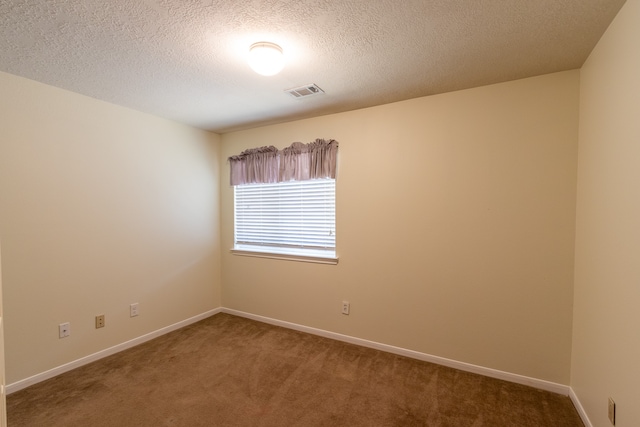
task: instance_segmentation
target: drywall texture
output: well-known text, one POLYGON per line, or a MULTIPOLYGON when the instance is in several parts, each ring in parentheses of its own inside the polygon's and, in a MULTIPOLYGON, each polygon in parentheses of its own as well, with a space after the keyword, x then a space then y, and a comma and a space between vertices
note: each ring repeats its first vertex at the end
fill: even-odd
POLYGON ((228 163, 222 168, 221 199, 223 285, 221 298, 225 307, 362 338, 473 364, 568 385, 569 381, 571 340, 579 75, 576 70, 365 109, 222 135, 222 158, 262 145, 286 146, 295 141, 309 142, 317 138, 334 138, 340 142, 337 193, 337 249, 340 260, 336 266, 236 256, 228 253, 233 244, 233 190, 228 184, 228 163), (349 317, 340 312, 342 299, 352 302, 349 317))
POLYGON ((637 47, 640 36, 640 2, 635 0, 626 3, 581 70, 580 113, 575 278, 575 302, 571 385, 594 426, 608 426, 607 399, 611 396, 617 403, 616 427, 640 426, 640 408, 638 401, 640 394, 640 261, 640 120, 640 52, 637 47))
POLYGON ((0 73, 0 217, 0 237, 2 241, 2 268, 4 292, 7 382, 12 383, 220 306, 219 225, 218 214, 219 136, 4 73, 0 73), (71 322, 71 337, 58 339, 58 323, 71 322), (99 314, 106 315, 106 328, 94 329, 94 317, 99 314), (140 316, 129 318, 129 303, 139 302, 140 316))

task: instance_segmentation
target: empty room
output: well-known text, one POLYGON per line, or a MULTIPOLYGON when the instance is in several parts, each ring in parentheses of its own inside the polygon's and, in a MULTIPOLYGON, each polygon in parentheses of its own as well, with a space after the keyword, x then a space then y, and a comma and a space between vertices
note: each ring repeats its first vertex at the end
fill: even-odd
POLYGON ((0 4, 0 426, 534 426, 637 427, 640 423, 640 84, 640 0, 539 0, 279 1, 275 0, 9 1, 0 4))

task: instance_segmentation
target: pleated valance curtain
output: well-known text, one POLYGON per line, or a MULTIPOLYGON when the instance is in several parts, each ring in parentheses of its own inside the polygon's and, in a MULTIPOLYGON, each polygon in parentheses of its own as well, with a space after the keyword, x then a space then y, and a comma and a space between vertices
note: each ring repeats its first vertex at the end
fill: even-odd
POLYGON ((296 142, 281 150, 271 146, 245 150, 238 155, 229 157, 230 165, 230 179, 231 185, 258 183, 270 183, 305 180, 336 177, 338 141, 332 140, 317 139, 307 144, 296 142))

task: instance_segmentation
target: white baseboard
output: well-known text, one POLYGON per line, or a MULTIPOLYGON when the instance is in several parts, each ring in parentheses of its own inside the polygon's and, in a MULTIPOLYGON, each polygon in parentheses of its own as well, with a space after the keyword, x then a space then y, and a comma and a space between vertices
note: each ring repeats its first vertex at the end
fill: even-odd
POLYGON ((332 339, 379 350, 445 366, 498 379, 529 386, 567 396, 570 390, 569 386, 489 368, 457 361, 385 344, 327 331, 279 320, 222 307, 222 312, 262 322, 332 339))
POLYGON ((572 388, 570 387, 569 396, 581 418, 585 426, 586 427, 594 427, 587 415, 579 399, 572 388))
POLYGON ((449 367, 498 379, 529 386, 563 395, 569 395, 584 422, 587 427, 592 427, 579 401, 569 386, 471 364, 376 342, 275 319, 231 309, 225 308, 217 308, 136 338, 41 373, 16 382, 6 386, 6 393, 10 394, 29 386, 56 376, 92 362, 119 352, 222 312, 319 336, 379 350, 449 367))
POLYGON ((168 333, 222 312, 222 308, 217 308, 195 316, 160 329, 106 349, 76 360, 46 371, 16 382, 6 386, 6 394, 10 394, 34 384, 51 378, 79 367, 135 346, 168 333))

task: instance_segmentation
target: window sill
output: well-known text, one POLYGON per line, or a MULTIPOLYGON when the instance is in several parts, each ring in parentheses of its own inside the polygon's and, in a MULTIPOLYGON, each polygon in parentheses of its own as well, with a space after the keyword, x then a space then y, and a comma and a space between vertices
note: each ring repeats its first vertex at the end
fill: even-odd
POLYGON ((314 263, 336 265, 338 264, 338 256, 331 257, 323 256, 297 255, 282 253, 269 252, 241 249, 231 249, 230 252, 235 255, 253 257, 293 261, 314 263))

